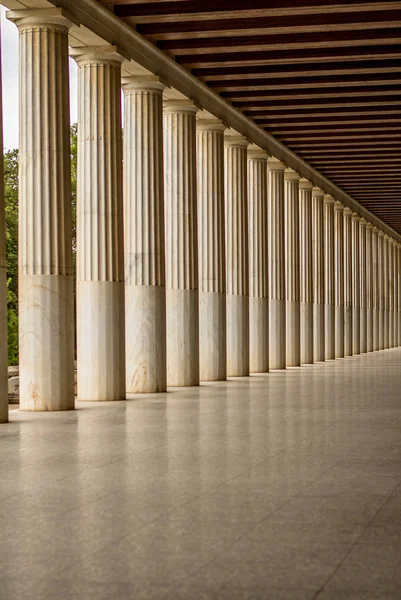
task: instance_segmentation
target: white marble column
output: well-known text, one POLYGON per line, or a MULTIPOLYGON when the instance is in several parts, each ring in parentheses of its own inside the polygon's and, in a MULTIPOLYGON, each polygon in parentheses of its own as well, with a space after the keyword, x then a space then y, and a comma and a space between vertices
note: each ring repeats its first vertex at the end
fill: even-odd
POLYGON ((320 188, 314 187, 312 191, 312 220, 313 218, 312 229, 313 263, 313 269, 314 303, 313 307, 314 319, 313 327, 314 335, 314 362, 320 362, 325 360, 325 274, 324 233, 324 193, 320 188))
POLYGON ((353 213, 352 218, 352 303, 353 325, 353 355, 357 355, 360 354, 360 252, 359 237, 360 217, 355 213, 353 213))
MULTIPOLYGON (((61 8, 45 10, 24 10, 8 13, 8 17, 18 25, 20 40, 20 98, 19 261, 19 313, 20 409, 30 411, 45 411, 74 409, 74 348, 71 187, 69 125, 68 29, 72 25, 61 8)), ((5 316, 2 312, 0 331, 5 332, 5 316)), ((1 358, 1 381, 4 377, 4 353, 1 358)), ((2 298, 4 294, 4 278, 0 284, 2 298)))
POLYGON ((389 281, 389 310, 388 308, 389 316, 389 348, 393 348, 394 328, 394 321, 393 317, 394 305, 394 277, 393 279, 394 273, 393 274, 394 264, 394 253, 393 251, 394 243, 392 238, 389 238, 388 257, 388 265, 389 273, 388 277, 389 281))
POLYGON ((385 266, 384 261, 384 234, 381 230, 378 233, 378 283, 379 305, 379 350, 383 350, 385 346, 384 345, 385 332, 384 330, 385 326, 384 305, 384 287, 385 277, 384 270, 385 266))
POLYGON ((383 271, 384 275, 383 288, 383 308, 384 312, 383 335, 383 343, 384 349, 389 349, 389 236, 385 233, 383 240, 383 271))
POLYGON ((393 305, 393 326, 394 330, 393 337, 393 348, 398 348, 398 271, 399 267, 398 258, 398 244, 394 239, 393 248, 393 292, 394 296, 393 305))
POLYGON ((165 277, 164 196, 163 169, 163 128, 162 95, 164 87, 156 77, 128 77, 123 80, 124 98, 124 191, 125 297, 126 389, 127 393, 149 393, 166 391, 166 302, 165 277))
POLYGON ((79 400, 90 401, 121 400, 125 398, 125 356, 123 210, 122 174, 121 101, 121 66, 122 58, 113 47, 89 48, 85 47, 71 50, 78 65, 78 158, 77 191, 77 395, 79 400))
POLYGON ((372 252, 373 230, 373 225, 367 222, 366 229, 366 337, 367 343, 366 347, 368 353, 373 351, 373 329, 374 325, 373 306, 373 256, 372 252))
POLYGON ((398 306, 397 310, 398 314, 398 347, 401 347, 401 244, 397 244, 398 266, 397 276, 398 298, 398 306))
POLYGON ((8 421, 8 378, 7 369, 8 363, 7 340, 7 296, 6 273, 5 219, 4 198, 4 176, 3 153, 3 131, 2 98, 1 35, 0 31, 0 423, 4 423, 8 421))
POLYGON ((272 156, 268 161, 267 173, 268 177, 268 250, 269 272, 269 363, 270 369, 285 369, 286 365, 286 312, 285 289, 285 241, 284 200, 284 175, 285 165, 272 156))
POLYGON ((335 358, 335 261, 334 238, 334 198, 329 195, 324 195, 324 226, 325 230, 324 241, 325 252, 324 250, 325 264, 324 272, 325 274, 325 359, 330 360, 335 358))
POLYGON ((313 185, 306 179, 301 179, 299 183, 300 229, 300 356, 301 364, 313 364, 313 342, 314 338, 313 323, 313 280, 312 239, 312 189, 313 185))
POLYGON ((195 386, 199 384, 199 321, 198 264, 196 154, 196 107, 191 100, 166 100, 164 104, 164 167, 165 201, 166 253, 166 302, 167 324, 167 382, 169 386, 195 386))
POLYGON ((227 135, 225 137, 225 199, 226 221, 226 262, 227 284, 227 375, 232 377, 249 375, 249 257, 248 234, 247 181, 247 140, 239 135, 227 135))
POLYGON ((367 353, 367 309, 366 286, 366 220, 361 217, 359 225, 359 240, 360 272, 360 353, 367 353))
POLYGON ((352 356, 353 352, 353 312, 352 308, 353 294, 352 255, 352 210, 347 207, 344 210, 344 356, 352 356))
POLYGON ((199 351, 200 379, 208 381, 225 380, 227 372, 226 331, 226 283, 224 185, 224 133, 225 127, 219 119, 197 120, 197 186, 198 208, 198 249, 199 271, 199 351))
POLYGON ((301 364, 300 359, 300 265, 299 256, 300 246, 299 223, 299 175, 291 169, 286 169, 284 174, 285 186, 285 241, 286 255, 285 259, 286 271, 286 366, 298 366, 301 364))
POLYGON ((340 202, 336 201, 334 205, 334 286, 335 308, 335 313, 334 317, 335 323, 334 327, 335 331, 335 358, 340 358, 344 357, 344 267, 344 207, 340 202))
POLYGON ((372 269, 373 267, 372 276, 372 297, 373 319, 373 351, 379 351, 380 312, 379 276, 378 249, 378 245, 379 241, 378 234, 379 233, 377 228, 373 226, 372 233, 372 269))
POLYGON ((265 151, 253 145, 248 148, 248 204, 249 226, 249 263, 250 279, 249 298, 250 324, 250 373, 269 372, 269 349, 268 345, 269 329, 268 270, 267 237, 268 224, 267 187, 267 155, 265 151))

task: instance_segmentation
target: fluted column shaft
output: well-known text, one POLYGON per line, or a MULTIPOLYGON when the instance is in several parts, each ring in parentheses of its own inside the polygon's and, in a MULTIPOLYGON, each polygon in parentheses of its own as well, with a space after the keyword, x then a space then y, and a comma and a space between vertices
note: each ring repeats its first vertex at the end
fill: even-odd
POLYGON ((353 352, 353 310, 352 308, 353 294, 352 245, 352 212, 347 206, 344 210, 344 356, 352 356, 353 352))
POLYGON ((299 253, 300 247, 299 224, 299 175, 290 169, 286 169, 284 176, 285 184, 285 244, 286 254, 285 258, 286 274, 286 366, 300 366, 300 268, 299 253))
POLYGON ((217 119, 197 121, 197 179, 198 213, 199 303, 199 355, 201 380, 225 380, 227 372, 226 333, 226 283, 224 185, 224 134, 225 126, 217 119))
POLYGON ((389 242, 389 348, 394 348, 394 242, 390 237, 389 242))
POLYGON ((2 104, 2 89, 1 46, 1 31, 0 34, 0 423, 8 422, 8 379, 7 368, 8 364, 7 341, 7 299, 5 241, 5 220, 4 197, 4 175, 3 152, 3 127, 2 104))
POLYGON ((312 184, 305 179, 301 179, 299 183, 300 227, 300 359, 302 364, 313 364, 313 342, 314 338, 313 323, 313 276, 312 243, 312 184))
POLYGON ((379 231, 378 236, 378 282, 379 304, 379 349, 382 350, 384 349, 385 331, 385 312, 384 308, 385 304, 384 298, 385 276, 384 246, 384 233, 381 231, 379 231))
POLYGON ((314 317, 313 332, 314 330, 314 362, 325 361, 325 267, 324 244, 324 192, 318 188, 313 188, 312 193, 313 222, 312 235, 313 257, 313 269, 314 303, 313 307, 314 317))
POLYGON ((366 348, 367 352, 373 352, 373 330, 374 326, 373 305, 373 250, 372 252, 373 244, 373 226, 369 223, 367 223, 366 228, 366 348))
POLYGON ((80 400, 93 401, 120 400, 125 398, 125 354, 123 234, 122 155, 121 122, 121 67, 122 57, 110 46, 110 50, 85 48, 71 52, 78 63, 78 159, 77 186, 77 395, 80 400))
MULTIPOLYGON (((8 17, 18 25, 20 40, 20 159, 19 200, 19 349, 20 371, 20 409, 30 411, 68 410, 74 408, 74 334, 73 311, 72 246, 71 180, 70 165, 69 118, 68 37, 69 22, 61 9, 50 9, 44 16, 43 11, 26 10, 9 13, 8 17)), ((1 359, 1 378, 4 377, 4 354, 1 359)), ((0 284, 2 296, 4 292, 4 278, 0 284)), ((0 323, 0 330, 4 332, 4 323, 0 323)), ((0 249, 1 257, 5 253, 0 249)))
POLYGON ((360 353, 360 264, 359 225, 360 218, 355 212, 352 216, 352 302, 353 324, 353 355, 356 355, 360 353))
POLYGON ((334 281, 335 303, 335 358, 339 358, 344 357, 344 267, 344 207, 341 203, 336 201, 334 205, 334 281))
POLYGON ((247 183, 247 140, 241 136, 235 135, 225 135, 225 198, 226 220, 226 262, 227 284, 227 376, 245 376, 249 374, 249 261, 248 228, 247 183))
POLYGON ((393 292, 394 296, 393 305, 393 348, 398 348, 398 271, 399 267, 398 258, 398 244, 394 239, 393 246, 393 292))
POLYGON ((379 246, 378 229, 373 226, 372 235, 372 265, 373 269, 372 274, 372 297, 373 319, 373 351, 378 351, 380 346, 379 341, 380 333, 380 298, 379 271, 380 273, 379 264, 379 246))
POLYGON ((334 199, 329 195, 325 195, 324 200, 324 226, 325 230, 324 241, 325 250, 324 254, 325 258, 325 267, 324 271, 325 275, 325 360, 335 359, 335 262, 334 239, 334 199))
POLYGON ((359 230, 359 239, 360 271, 360 353, 367 353, 367 333, 366 329, 367 321, 367 309, 366 286, 366 222, 364 219, 360 219, 359 230))
POLYGON ((164 86, 155 78, 130 77, 124 80, 124 202, 125 290, 126 392, 131 393, 165 392, 167 385, 166 358, 166 313, 164 207, 162 94, 164 86))
POLYGON ((197 109, 191 101, 164 101, 164 159, 166 247, 166 301, 167 323, 167 383, 171 386, 193 386, 199 384, 199 319, 197 209, 196 154, 196 115, 197 109))
POLYGON ((285 289, 285 241, 284 200, 284 174, 285 166, 275 158, 269 158, 268 163, 268 250, 269 272, 269 363, 270 369, 285 369, 286 365, 286 312, 285 289))
POLYGON ((250 285, 249 289, 250 331, 250 372, 267 372, 269 368, 269 353, 268 342, 269 328, 268 271, 267 236, 268 225, 267 186, 267 153, 252 145, 248 150, 248 204, 249 226, 249 259, 250 285))
POLYGON ((389 244, 389 236, 385 233, 383 240, 383 270, 384 274, 383 289, 383 305, 384 313, 383 336, 383 343, 384 349, 389 349, 389 273, 390 269, 389 244))

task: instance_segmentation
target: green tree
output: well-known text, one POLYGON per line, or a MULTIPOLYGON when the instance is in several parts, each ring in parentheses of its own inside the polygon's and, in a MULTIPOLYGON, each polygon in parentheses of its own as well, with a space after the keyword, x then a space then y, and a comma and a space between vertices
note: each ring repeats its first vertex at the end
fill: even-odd
MULTIPOLYGON (((5 209, 6 235, 6 252, 7 286, 8 328, 8 349, 9 365, 18 365, 18 161, 18 149, 5 151, 4 158, 5 209)), ((71 126, 71 168, 73 228, 73 255, 75 268, 76 238, 76 206, 77 184, 77 123, 71 126)))

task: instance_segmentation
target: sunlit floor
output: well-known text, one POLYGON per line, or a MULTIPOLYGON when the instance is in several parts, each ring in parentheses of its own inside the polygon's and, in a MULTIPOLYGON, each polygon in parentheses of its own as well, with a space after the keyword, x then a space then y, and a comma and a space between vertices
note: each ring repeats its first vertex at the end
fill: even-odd
POLYGON ((0 426, 0 600, 120 600, 166 599, 171 600, 262 600, 344 600, 401 600, 401 350, 397 349, 274 373, 104 405, 79 404, 77 412, 50 414, 30 414, 11 411, 11 424, 0 426))

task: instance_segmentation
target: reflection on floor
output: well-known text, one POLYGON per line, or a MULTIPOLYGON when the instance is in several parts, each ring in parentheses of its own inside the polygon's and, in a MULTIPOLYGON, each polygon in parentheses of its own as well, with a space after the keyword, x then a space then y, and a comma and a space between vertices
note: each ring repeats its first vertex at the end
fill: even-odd
POLYGON ((169 600, 251 599, 286 600, 401 599, 401 350, 397 349, 259 376, 215 384, 106 405, 79 405, 78 411, 61 414, 29 414, 12 411, 10 425, 0 426, 0 600, 137 600, 165 598, 169 600))

